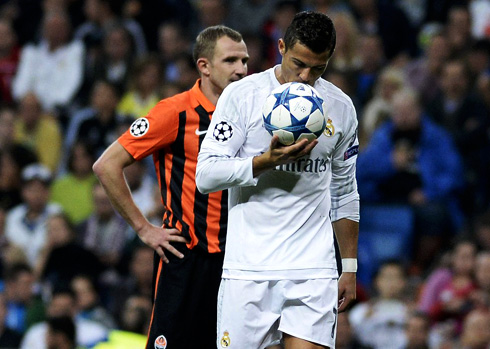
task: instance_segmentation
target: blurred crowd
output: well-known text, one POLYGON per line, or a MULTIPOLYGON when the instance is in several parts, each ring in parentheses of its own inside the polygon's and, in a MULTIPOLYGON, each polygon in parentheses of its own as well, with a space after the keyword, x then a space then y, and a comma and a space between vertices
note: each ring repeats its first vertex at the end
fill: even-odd
MULTIPOLYGON (((241 32, 248 47, 250 75, 281 62, 276 42, 299 10, 314 10, 329 14, 337 29, 337 47, 324 76, 349 95, 356 106, 359 123, 360 152, 357 171, 361 205, 406 205, 414 214, 412 250, 398 259, 382 261, 370 283, 359 283, 357 304, 348 312, 339 315, 337 348, 489 348, 490 337, 490 0, 123 0, 0 0, 0 348, 41 348, 61 342, 93 348, 114 330, 145 335, 151 314, 153 254, 114 210, 92 172, 92 163, 137 117, 144 116, 159 100, 191 88, 198 76, 191 54, 193 40, 199 31, 210 25, 225 24, 241 32)), ((162 208, 152 162, 135 162, 124 173, 140 210, 154 223, 161 222, 162 208)))

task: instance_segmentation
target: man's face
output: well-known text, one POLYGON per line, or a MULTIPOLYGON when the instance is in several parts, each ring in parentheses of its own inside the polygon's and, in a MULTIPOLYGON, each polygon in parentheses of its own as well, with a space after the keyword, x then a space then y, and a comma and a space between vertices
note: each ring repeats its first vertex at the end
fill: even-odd
POLYGON ((319 54, 315 53, 298 41, 292 47, 287 50, 284 42, 281 38, 279 41, 279 50, 282 56, 281 71, 281 76, 286 81, 281 81, 282 83, 293 82, 299 82, 306 83, 313 86, 315 82, 324 72, 327 66, 330 56, 330 52, 326 51, 319 54))
POLYGON ((246 76, 247 72, 247 64, 249 57, 246 46, 244 42, 236 42, 226 36, 219 38, 216 44, 213 57, 209 62, 209 78, 214 87, 222 91, 227 86, 231 83, 239 80, 246 76))

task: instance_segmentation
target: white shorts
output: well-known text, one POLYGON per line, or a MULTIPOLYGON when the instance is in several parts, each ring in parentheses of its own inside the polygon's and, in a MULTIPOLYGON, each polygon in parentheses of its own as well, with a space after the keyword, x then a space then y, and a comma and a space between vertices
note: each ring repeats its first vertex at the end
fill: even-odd
POLYGON ((232 279, 222 279, 219 291, 218 302, 217 342, 218 348, 239 349, 261 349, 279 343, 283 333, 332 348, 335 346, 338 299, 338 279, 286 280, 264 281, 256 281, 232 279))

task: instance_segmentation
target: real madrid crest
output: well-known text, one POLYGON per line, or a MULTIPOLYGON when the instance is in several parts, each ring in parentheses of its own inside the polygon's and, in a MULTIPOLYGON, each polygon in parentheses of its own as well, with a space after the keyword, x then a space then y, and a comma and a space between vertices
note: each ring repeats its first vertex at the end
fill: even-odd
POLYGON ((228 348, 230 346, 231 342, 228 331, 224 331, 223 335, 220 341, 221 347, 224 348, 228 348))
POLYGON ((330 137, 334 135, 335 133, 335 128, 333 124, 333 121, 329 118, 327 121, 326 127, 323 133, 324 133, 325 136, 330 137))

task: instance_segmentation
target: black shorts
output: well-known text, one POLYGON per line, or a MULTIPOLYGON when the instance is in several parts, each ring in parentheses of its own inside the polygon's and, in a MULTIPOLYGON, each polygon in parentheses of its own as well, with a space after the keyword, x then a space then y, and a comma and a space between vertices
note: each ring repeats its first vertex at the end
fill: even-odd
POLYGON ((161 336, 165 337, 168 349, 216 349, 217 298, 221 277, 224 253, 208 253, 197 248, 190 250, 183 244, 175 244, 176 248, 184 254, 184 259, 179 259, 167 251, 165 251, 170 263, 161 262, 161 268, 159 272, 160 258, 155 252, 154 289, 155 293, 153 315, 148 338, 147 349, 154 349, 156 340, 161 336))

